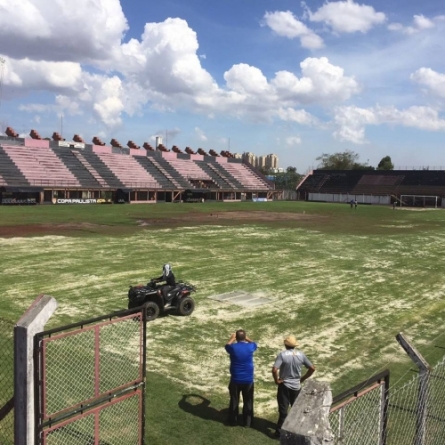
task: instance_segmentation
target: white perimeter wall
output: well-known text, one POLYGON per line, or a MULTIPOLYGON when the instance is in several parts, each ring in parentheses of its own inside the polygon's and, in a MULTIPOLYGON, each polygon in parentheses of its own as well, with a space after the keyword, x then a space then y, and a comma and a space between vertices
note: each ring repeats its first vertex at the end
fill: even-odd
POLYGON ((367 204, 378 204, 382 205, 386 204, 390 205, 390 196, 386 195, 382 196, 378 195, 355 195, 349 194, 317 193, 309 193, 308 201, 340 202, 347 203, 350 201, 355 199, 358 203, 367 204))

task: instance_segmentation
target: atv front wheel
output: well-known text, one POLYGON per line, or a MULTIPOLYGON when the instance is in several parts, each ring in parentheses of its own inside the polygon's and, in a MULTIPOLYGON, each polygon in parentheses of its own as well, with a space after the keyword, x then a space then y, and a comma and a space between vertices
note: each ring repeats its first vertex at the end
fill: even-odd
POLYGON ((147 302, 144 306, 144 308, 146 312, 146 320, 149 321, 156 319, 159 314, 160 310, 159 306, 156 303, 152 302, 147 302))
POLYGON ((190 297, 185 297, 183 298, 182 298, 178 306, 178 307, 177 311, 179 315, 185 316, 189 316, 193 312, 195 305, 195 304, 194 300, 190 297))

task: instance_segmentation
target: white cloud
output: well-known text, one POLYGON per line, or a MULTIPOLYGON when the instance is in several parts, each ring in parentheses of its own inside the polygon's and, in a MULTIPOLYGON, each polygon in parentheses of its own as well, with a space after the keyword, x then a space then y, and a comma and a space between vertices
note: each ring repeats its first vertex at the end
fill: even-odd
POLYGON ((334 138, 344 141, 349 141, 358 144, 365 143, 365 125, 376 124, 377 120, 374 111, 371 109, 364 109, 353 106, 347 107, 338 107, 335 111, 335 116, 334 120, 339 129, 334 132, 334 138))
POLYGON ((277 35, 289 38, 289 39, 300 38, 301 46, 305 48, 314 49, 322 48, 324 46, 323 39, 311 30, 302 22, 295 17, 291 11, 276 11, 274 12, 266 12, 264 16, 265 24, 271 28, 277 35))
POLYGON ((357 32, 366 33, 375 26, 380 25, 385 22, 386 18, 385 14, 381 12, 376 12, 372 6, 358 4, 351 0, 344 0, 346 1, 327 2, 313 14, 305 4, 309 18, 312 22, 322 22, 331 27, 334 32, 343 33, 352 33, 357 32))
POLYGON ((124 33, 128 27, 127 22, 122 10, 119 0, 78 0, 69 2, 61 0, 48 1, 44 0, 0 0, 0 52, 16 59, 29 57, 35 60, 60 61, 74 61, 85 62, 97 60, 107 60, 120 45, 124 33))
MULTIPOLYGON (((395 31, 410 35, 415 34, 422 31, 422 30, 434 28, 435 24, 433 20, 429 19, 422 15, 413 15, 413 26, 405 26, 400 23, 392 23, 387 26, 390 31, 395 31)), ((440 21, 441 20, 440 16, 434 18, 434 20, 440 21)))
POLYGON ((190 28, 185 20, 170 18, 160 23, 147 23, 140 41, 133 39, 122 45, 121 52, 117 62, 120 71, 126 75, 128 79, 138 83, 149 91, 152 99, 157 100, 164 100, 167 104, 172 95, 178 95, 193 96, 206 95, 217 89, 216 83, 208 72, 202 68, 197 52, 199 47, 196 33, 190 28))
POLYGON ((94 103, 93 108, 95 113, 98 117, 107 127, 112 128, 119 126, 121 123, 121 113, 124 109, 124 105, 122 99, 124 93, 121 79, 116 76, 104 79, 100 76, 91 76, 90 80, 92 85, 94 85, 94 103))
POLYGON ((233 66, 230 70, 224 73, 224 78, 226 81, 227 87, 237 93, 244 94, 260 94, 267 93, 269 87, 267 79, 263 74, 260 69, 244 64, 238 64, 233 66))
POLYGON ((58 62, 34 61, 27 58, 21 60, 13 59, 7 59, 4 68, 3 80, 4 84, 14 89, 31 90, 45 90, 56 91, 76 89, 80 84, 81 80, 82 70, 78 63, 68 62, 58 62))
POLYGON ((410 78, 414 81, 422 85, 426 86, 429 91, 434 95, 438 95, 442 98, 445 98, 445 74, 438 73, 435 71, 429 68, 422 67, 412 74, 411 74, 410 78))
POLYGON ((195 132, 199 140, 204 142, 208 140, 208 139, 203 130, 198 127, 195 127, 195 132))
POLYGON ((347 107, 336 107, 334 121, 338 128, 334 133, 334 137, 340 140, 352 142, 358 144, 366 143, 365 134, 365 127, 368 125, 379 125, 384 124, 401 126, 430 131, 445 131, 445 119, 440 118, 439 111, 430 107, 418 106, 412 106, 402 110, 396 108, 391 106, 384 107, 378 106, 372 108, 366 109, 353 106, 347 107))
POLYGON ((290 108, 279 108, 276 113, 277 117, 284 121, 293 122, 303 125, 316 126, 320 124, 317 118, 306 111, 301 109, 297 110, 290 108))
POLYGON ((290 137, 286 137, 285 141, 287 146, 291 147, 292 146, 300 145, 301 144, 301 140, 300 136, 288 136, 290 137))
MULTIPOLYGON (((264 122, 281 119, 307 125, 318 125, 318 119, 300 107, 308 105, 322 106, 340 103, 350 98, 361 89, 355 79, 346 75, 341 67, 331 64, 327 58, 307 58, 300 64, 301 74, 288 71, 279 71, 269 80, 259 68, 243 63, 235 64, 224 73, 225 84, 220 86, 201 65, 197 35, 183 19, 171 18, 159 23, 147 23, 140 39, 132 39, 122 44, 121 37, 127 25, 118 0, 79 0, 77 9, 70 6, 62 12, 59 7, 60 0, 55 0, 54 11, 60 13, 59 22, 46 28, 50 36, 40 35, 41 30, 26 22, 33 19, 33 13, 25 11, 22 19, 7 8, 2 10, 0 24, 16 18, 17 22, 10 26, 8 31, 0 30, 8 42, 16 36, 18 27, 27 25, 20 44, 34 57, 8 58, 5 65, 4 82, 11 97, 35 91, 46 91, 54 94, 54 104, 31 104, 20 109, 30 112, 52 112, 74 114, 82 113, 104 124, 107 130, 121 126, 124 112, 130 115, 147 106, 160 110, 172 111, 182 109, 210 116, 222 114, 257 122, 264 122), (80 18, 89 7, 100 10, 98 23, 84 34, 96 42, 86 45, 83 39, 78 40, 80 18), (95 34, 100 27, 110 42, 105 42, 102 34, 96 38, 95 34), (65 19, 67 24, 65 34, 58 28, 65 19), (41 48, 35 53, 33 39, 40 42, 41 48), (87 71, 85 60, 94 68, 94 74, 87 71), (38 60, 36 54, 47 55, 48 59, 38 60), (106 44, 107 48, 98 56, 97 51, 106 44), (73 24, 73 17, 77 19, 77 29, 73 24), (72 45, 80 45, 76 51, 72 45), (58 38, 58 31, 64 36, 58 38)), ((42 0, 25 0, 22 6, 36 12, 36 20, 49 21, 48 5, 42 0)), ((301 28, 295 31, 301 39, 314 39, 311 45, 316 45, 317 36, 293 17, 290 24, 301 28)), ((0 5, 6 3, 12 0, 0 0, 0 5)), ((0 47, 4 43, 0 38, 0 47)))
POLYGON ((300 79, 292 73, 285 71, 278 72, 272 82, 281 99, 292 99, 300 103, 326 103, 338 101, 344 101, 360 91, 360 87, 354 78, 345 76, 343 68, 330 64, 326 57, 319 58, 308 58, 300 63, 302 74, 300 79))
POLYGON ((436 25, 431 20, 422 15, 414 15, 414 23, 417 29, 427 29, 432 28, 436 25))

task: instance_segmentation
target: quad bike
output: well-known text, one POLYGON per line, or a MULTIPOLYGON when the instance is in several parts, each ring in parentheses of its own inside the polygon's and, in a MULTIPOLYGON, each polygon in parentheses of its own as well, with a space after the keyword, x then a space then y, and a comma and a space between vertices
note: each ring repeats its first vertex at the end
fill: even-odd
POLYGON ((147 285, 130 286, 128 293, 128 309, 144 306, 146 313, 146 317, 147 321, 155 320, 160 313, 173 311, 180 315, 185 316, 191 315, 194 309, 195 303, 193 299, 190 295, 192 292, 196 292, 196 288, 192 285, 183 281, 179 281, 174 288, 169 291, 166 299, 164 295, 160 290, 162 286, 157 285, 155 281, 151 280, 147 285))

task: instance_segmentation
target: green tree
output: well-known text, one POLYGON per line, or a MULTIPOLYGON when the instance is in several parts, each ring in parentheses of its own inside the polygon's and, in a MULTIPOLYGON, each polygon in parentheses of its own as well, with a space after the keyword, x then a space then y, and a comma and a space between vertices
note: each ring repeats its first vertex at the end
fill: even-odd
POLYGON ((275 178, 274 181, 277 189, 284 190, 294 190, 302 177, 297 171, 296 167, 287 167, 286 171, 281 173, 274 173, 275 178))
POLYGON ((394 168, 394 164, 393 164, 390 156, 384 156, 380 161, 377 167, 377 170, 393 170, 394 168))
POLYGON ((315 159, 320 162, 318 166, 319 169, 330 170, 374 170, 374 167, 367 164, 363 164, 358 162, 359 154, 356 153, 349 150, 344 151, 346 152, 339 152, 332 154, 328 154, 324 153, 320 156, 315 159))

